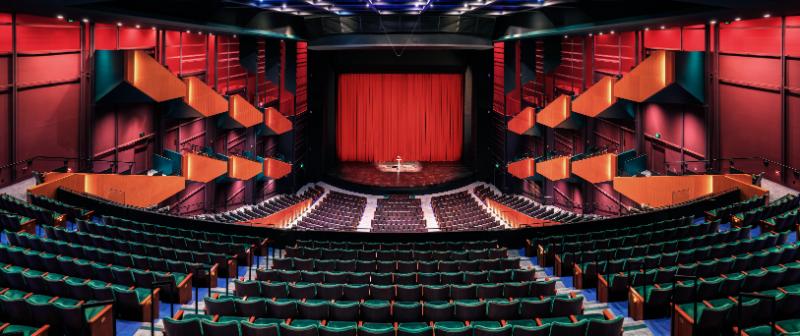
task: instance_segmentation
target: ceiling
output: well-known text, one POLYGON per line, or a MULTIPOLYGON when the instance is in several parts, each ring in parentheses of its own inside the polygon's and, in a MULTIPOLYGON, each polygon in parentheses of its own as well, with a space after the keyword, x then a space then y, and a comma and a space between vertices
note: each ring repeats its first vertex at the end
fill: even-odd
POLYGON ((17 10, 51 15, 55 13, 109 20, 125 19, 172 28, 195 29, 245 34, 275 34, 312 40, 324 36, 343 34, 380 34, 395 33, 416 34, 435 33, 479 36, 486 39, 496 39, 513 35, 545 32, 562 33, 569 30, 618 25, 645 20, 655 21, 680 18, 684 20, 705 20, 722 13, 740 16, 760 16, 763 11, 768 10, 775 14, 795 14, 800 12, 800 1, 794 0, 134 0, 25 0, 21 1, 0 1, 0 10, 17 10))

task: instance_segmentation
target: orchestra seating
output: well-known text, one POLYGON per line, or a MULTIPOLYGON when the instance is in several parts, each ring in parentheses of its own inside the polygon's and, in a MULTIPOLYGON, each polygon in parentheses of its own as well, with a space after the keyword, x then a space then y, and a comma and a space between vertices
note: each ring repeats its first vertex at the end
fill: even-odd
POLYGON ((266 217, 299 203, 307 199, 314 201, 320 198, 325 190, 321 187, 315 185, 310 187, 301 194, 281 195, 273 197, 258 204, 245 206, 232 210, 221 213, 213 214, 207 214, 196 216, 200 219, 230 223, 237 222, 245 222, 249 220, 266 217))
POLYGON ((371 232, 427 232, 426 223, 421 205, 421 200, 407 195, 392 195, 387 198, 382 198, 377 200, 377 207, 372 222, 371 232))
POLYGON ((296 245, 286 248, 286 259, 276 259, 272 269, 259 269, 255 280, 236 280, 234 296, 206 297, 204 314, 180 313, 163 321, 168 336, 189 335, 225 328, 233 335, 255 335, 257 331, 273 335, 430 335, 434 333, 448 335, 526 335, 536 332, 553 335, 569 334, 620 335, 622 327, 622 317, 615 317, 608 309, 601 314, 583 314, 584 297, 574 294, 556 294, 555 280, 546 278, 536 279, 532 270, 520 268, 518 259, 508 257, 506 249, 499 247, 496 241, 391 243, 313 241, 298 241, 296 245), (320 270, 319 263, 325 263, 324 270, 320 270))
POLYGON ((366 206, 367 199, 365 197, 342 193, 337 191, 329 191, 307 214, 297 222, 295 228, 299 230, 316 230, 339 231, 355 231, 360 221, 366 206))
POLYGON ((505 228, 502 224, 485 210, 481 206, 475 198, 467 191, 432 197, 431 204, 433 210, 441 231, 489 230, 497 230, 505 228))
POLYGON ((484 202, 488 198, 535 218, 552 221, 560 223, 574 223, 592 220, 600 219, 603 217, 596 215, 588 215, 575 213, 562 209, 554 207, 542 205, 524 196, 519 195, 515 196, 495 193, 492 189, 486 186, 479 186, 474 189, 475 194, 484 202))

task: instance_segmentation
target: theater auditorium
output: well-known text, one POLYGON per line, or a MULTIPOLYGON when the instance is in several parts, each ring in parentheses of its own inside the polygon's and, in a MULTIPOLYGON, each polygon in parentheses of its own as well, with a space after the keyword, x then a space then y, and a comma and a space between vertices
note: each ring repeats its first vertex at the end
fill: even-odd
POLYGON ((0 336, 748 336, 800 335, 800 2, 791 0, 0 0, 0 336))

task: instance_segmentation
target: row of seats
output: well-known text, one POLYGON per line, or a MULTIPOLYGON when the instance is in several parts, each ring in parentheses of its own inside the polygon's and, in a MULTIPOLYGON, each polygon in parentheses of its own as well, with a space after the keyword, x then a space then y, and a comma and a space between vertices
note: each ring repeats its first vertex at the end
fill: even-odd
POLYGON ((410 273, 400 273, 396 274, 388 273, 358 272, 329 272, 282 270, 273 270, 256 269, 257 279, 265 281, 296 282, 339 284, 378 284, 383 285, 396 284, 420 284, 424 285, 453 284, 463 284, 518 281, 532 281, 535 277, 535 271, 531 269, 520 269, 493 271, 410 273))
POLYGON ((535 218, 561 223, 573 223, 601 219, 603 217, 596 215, 589 215, 579 214, 562 209, 543 205, 525 196, 519 195, 514 196, 502 194, 496 194, 491 188, 484 186, 479 186, 473 190, 478 197, 483 201, 490 199, 514 209, 535 218))
POLYGON ((39 224, 56 225, 62 226, 66 219, 65 215, 37 206, 16 198, 7 194, 0 194, 0 209, 30 218, 35 219, 39 224))
POLYGON ((539 319, 517 320, 504 322, 498 321, 472 321, 467 323, 459 321, 444 321, 432 323, 412 322, 393 323, 341 321, 287 320, 264 318, 231 318, 227 316, 189 316, 180 312, 175 318, 165 319, 165 335, 170 336, 203 335, 208 336, 368 336, 430 336, 434 335, 447 336, 559 336, 572 335, 615 336, 621 333, 623 320, 606 310, 603 314, 575 315, 549 319, 539 319))
POLYGON ((260 236, 240 235, 225 233, 221 233, 170 227, 170 226, 133 221, 113 216, 102 216, 102 224, 109 226, 137 231, 144 231, 157 234, 209 242, 213 242, 223 244, 232 244, 251 245, 258 246, 266 244, 266 239, 260 236))
POLYGON ((186 303, 191 299, 191 274, 151 271, 110 264, 84 259, 54 254, 42 251, 28 250, 14 246, 0 245, 0 261, 20 265, 25 265, 33 269, 85 279, 95 279, 106 282, 131 287, 135 287, 141 284, 149 284, 156 280, 168 281, 173 284, 166 289, 163 297, 167 302, 186 303))
POLYGON ((427 232, 427 223, 425 219, 421 204, 421 199, 413 198, 408 195, 391 195, 386 198, 381 198, 377 200, 377 206, 371 224, 371 232, 427 232))
MULTIPOLYGON (((25 291, 31 291, 40 294, 50 293, 55 296, 92 301, 114 301, 115 315, 124 319, 140 321, 149 321, 149 310, 151 304, 158 305, 160 289, 155 291, 155 296, 151 296, 150 288, 132 287, 80 276, 63 275, 55 272, 45 272, 16 265, 2 263, 0 269, 0 286, 25 291)), ((14 320, 14 322, 25 324, 24 320, 14 320)), ((159 311, 156 306, 155 311, 159 311)))
MULTIPOLYGON (((597 229, 593 230, 592 226, 588 226, 585 233, 577 234, 550 235, 528 240, 528 245, 537 249, 537 261, 542 266, 550 266, 553 264, 555 255, 568 251, 576 251, 599 248, 606 248, 612 246, 610 242, 616 239, 619 243, 623 243, 625 238, 622 238, 628 236, 680 227, 684 227, 692 224, 692 218, 688 217, 673 219, 650 223, 611 229, 597 229)), ((618 246, 616 242, 614 246, 618 246)))
POLYGON ((29 197, 32 204, 52 211, 55 213, 65 214, 69 220, 80 219, 90 219, 94 212, 59 201, 48 197, 38 195, 30 194, 29 197))
MULTIPOLYGON (((44 231, 47 236, 42 241, 50 240, 54 246, 47 252, 60 251, 67 249, 73 249, 80 245, 89 246, 112 251, 116 251, 113 256, 128 254, 136 267, 165 272, 177 272, 194 274, 193 284, 204 287, 216 285, 216 280, 221 268, 233 268, 226 265, 230 257, 224 254, 208 252, 183 250, 104 237, 76 231, 68 231, 64 229, 45 226, 44 231)), ((25 243, 21 241, 16 245, 27 246, 32 243, 25 243)), ((8 235, 10 241, 17 236, 8 235)), ((229 276, 225 272, 222 276, 229 276)))
POLYGON ((644 268, 648 269, 660 266, 671 266, 718 258, 723 258, 762 250, 786 242, 787 234, 766 234, 755 238, 748 238, 720 244, 698 248, 667 253, 662 253, 631 258, 589 262, 575 266, 575 274, 573 280, 580 283, 583 288, 592 288, 596 284, 597 274, 611 274, 644 268))
MULTIPOLYGON (((572 270, 574 264, 583 264, 598 261, 616 260, 646 256, 661 255, 680 251, 684 251, 736 241, 750 237, 750 229, 734 229, 729 231, 717 232, 686 238, 656 242, 652 242, 649 244, 635 245, 623 247, 586 251, 575 253, 565 253, 557 257, 556 266, 560 265, 561 272, 559 275, 571 274, 572 270)), ((728 246, 729 250, 734 247, 728 246)))
MULTIPOLYGON (((787 245, 776 248, 770 248, 750 254, 742 254, 732 257, 717 259, 685 265, 668 267, 661 267, 654 270, 642 271, 636 271, 629 274, 621 273, 600 276, 598 280, 602 288, 599 292, 606 291, 610 301, 624 298, 627 292, 627 287, 632 286, 659 285, 657 287, 673 282, 681 276, 689 276, 704 279, 726 276, 726 274, 734 274, 730 280, 738 280, 727 285, 730 289, 729 293, 739 290, 740 280, 745 280, 738 276, 750 270, 757 270, 780 265, 787 266, 785 279, 791 283, 800 280, 800 269, 794 261, 799 252, 797 245, 787 245)), ((758 276, 747 281, 749 282, 765 280, 758 276)), ((749 289, 754 284, 745 284, 742 289, 749 289)), ((636 294, 636 289, 631 289, 631 294, 636 294)))
POLYGON ((35 231, 35 224, 34 224, 32 219, 27 217, 12 213, 0 210, 0 230, 7 231, 16 232, 25 230, 30 232, 35 231), (28 223, 33 224, 33 225, 28 225, 28 223))
POLYGON ((373 272, 392 273, 407 273, 420 271, 443 272, 502 270, 514 269, 519 267, 519 258, 501 258, 466 260, 453 260, 433 262, 412 260, 408 261, 376 261, 346 260, 319 260, 304 258, 278 258, 272 260, 272 269, 315 271, 373 272))
POLYGON ((87 330, 93 329, 110 333, 113 329, 110 324, 112 311, 111 306, 107 301, 96 304, 88 303, 82 300, 51 296, 6 288, 0 291, 0 316, 4 316, 0 320, 9 320, 20 325, 0 327, 0 335, 33 335, 37 332, 45 332, 51 335, 65 334, 70 335, 78 335, 85 334, 87 330), (47 326, 47 328, 33 327, 34 326, 47 326), (100 321, 104 319, 109 321, 100 321))
POLYGON ((706 211, 705 214, 707 219, 712 220, 718 219, 726 222, 729 221, 734 214, 751 210, 757 207, 765 205, 767 199, 766 196, 754 196, 745 200, 706 211))
POLYGON ((731 217, 731 222, 734 226, 743 227, 750 227, 759 224, 759 221, 797 209, 800 204, 800 197, 790 194, 788 194, 764 206, 760 206, 745 212, 741 212, 736 214, 731 217))
POLYGON ((424 261, 445 260, 461 260, 474 259, 503 258, 508 256, 507 248, 494 248, 470 250, 469 249, 451 250, 440 250, 436 251, 426 250, 416 250, 412 249, 406 250, 367 250, 345 249, 321 248, 310 248, 298 246, 292 247, 285 247, 285 257, 290 258, 339 259, 354 259, 362 261, 370 261, 375 260, 382 261, 397 260, 401 261, 408 260, 420 260, 424 261))
POLYGON ((449 251, 458 250, 477 250, 497 248, 500 247, 497 240, 451 241, 429 241, 407 242, 390 242, 368 241, 341 241, 319 240, 306 240, 298 239, 294 247, 315 248, 344 249, 359 250, 397 250, 440 251, 445 250, 449 251))
POLYGON ((367 203, 366 197, 359 196, 333 191, 328 191, 328 193, 322 197, 312 209, 297 222, 295 228, 301 230, 345 231, 355 231, 360 221, 367 203))
POLYGON ((443 301, 473 299, 504 298, 516 298, 546 296, 556 295, 555 280, 547 280, 512 282, 495 282, 482 284, 420 285, 335 284, 321 283, 302 283, 268 282, 256 280, 235 280, 235 292, 238 297, 258 297, 335 300, 354 300, 358 301, 372 299, 406 301, 443 301))
POLYGON ((320 198, 324 192, 323 188, 315 185, 310 187, 300 194, 280 195, 273 197, 258 204, 248 205, 221 213, 200 215, 196 217, 200 219, 230 223, 243 222, 259 218, 266 217, 309 199, 313 202, 320 198))
POLYGON ((431 206, 438 224, 441 231, 492 230, 497 230, 506 228, 500 222, 487 212, 471 194, 467 191, 460 192, 431 197, 431 206))
POLYGON ((315 299, 300 300, 290 299, 269 299, 224 297, 216 299, 206 299, 206 310, 208 315, 221 315, 267 317, 279 319, 298 319, 377 322, 421 322, 454 321, 477 321, 488 320, 497 321, 514 320, 522 318, 542 318, 578 315, 583 312, 583 297, 576 295, 562 295, 550 297, 533 297, 516 299, 494 298, 483 300, 472 299, 449 301, 393 301, 377 299, 371 299, 360 301, 335 301, 315 299))

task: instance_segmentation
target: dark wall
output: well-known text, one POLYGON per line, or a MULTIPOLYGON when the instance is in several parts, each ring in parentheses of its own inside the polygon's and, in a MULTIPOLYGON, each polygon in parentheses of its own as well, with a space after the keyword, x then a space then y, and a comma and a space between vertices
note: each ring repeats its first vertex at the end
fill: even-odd
POLYGON ((481 143, 479 126, 483 117, 490 108, 490 79, 491 50, 463 50, 381 49, 383 50, 364 50, 310 51, 309 83, 310 107, 312 118, 309 126, 313 129, 309 133, 310 154, 308 158, 307 174, 320 178, 337 164, 336 147, 336 111, 338 90, 337 85, 338 74, 357 72, 400 72, 461 73, 465 75, 465 99, 470 101, 463 106, 471 110, 465 111, 464 144, 462 162, 470 166, 480 159, 481 155, 477 144, 481 143))

